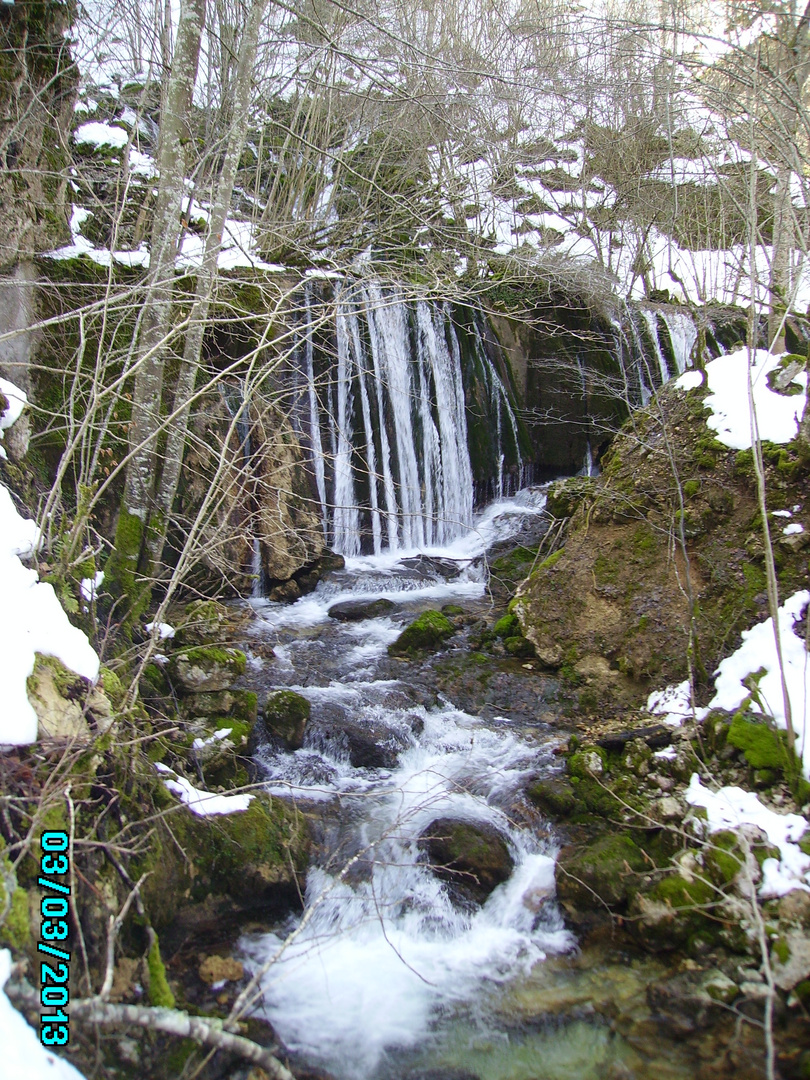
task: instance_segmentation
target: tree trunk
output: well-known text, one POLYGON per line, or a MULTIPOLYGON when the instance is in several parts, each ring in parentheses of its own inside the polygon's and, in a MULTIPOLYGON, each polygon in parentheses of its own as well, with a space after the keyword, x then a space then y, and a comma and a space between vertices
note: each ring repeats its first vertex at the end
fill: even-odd
POLYGON ((186 335, 182 361, 177 381, 171 423, 168 430, 164 464, 155 499, 156 509, 147 532, 142 574, 149 580, 159 571, 170 516, 177 490, 184 452, 191 401, 199 367, 203 341, 216 275, 224 228, 230 206, 236 174, 247 134, 251 88, 260 28, 269 0, 258 0, 253 5, 242 39, 236 76, 233 106, 233 122, 211 212, 202 263, 197 276, 195 294, 186 335))
POLYGON ((181 0, 177 37, 165 103, 161 116, 158 164, 160 177, 152 230, 144 312, 138 348, 129 437, 129 459, 126 472, 124 496, 117 527, 114 551, 107 568, 108 582, 113 590, 126 597, 132 611, 144 605, 136 590, 136 573, 146 525, 152 509, 157 460, 157 441, 161 426, 161 406, 166 343, 169 339, 175 258, 181 229, 181 208, 184 186, 189 114, 196 77, 205 12, 205 0, 181 0))

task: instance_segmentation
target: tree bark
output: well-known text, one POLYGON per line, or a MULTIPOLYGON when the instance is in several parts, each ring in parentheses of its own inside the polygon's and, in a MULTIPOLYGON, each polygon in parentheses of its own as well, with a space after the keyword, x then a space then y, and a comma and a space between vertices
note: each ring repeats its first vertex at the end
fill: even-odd
POLYGON ((224 229, 231 201, 236 174, 247 134, 251 90, 260 28, 269 0, 255 0, 241 41, 232 108, 233 122, 211 212, 202 263, 197 275, 195 294, 184 345, 184 351, 175 391, 172 421, 169 426, 163 468, 156 494, 155 507, 147 534, 141 573, 152 580, 159 570, 169 521, 177 490, 184 454, 191 400, 199 368, 204 335, 215 282, 224 229))
POLYGON ((201 37, 205 16, 205 0, 181 0, 177 37, 165 102, 161 115, 158 161, 159 181, 150 245, 150 262, 136 367, 129 438, 129 460, 126 472, 124 496, 116 534, 114 555, 108 566, 108 581, 121 595, 129 598, 131 608, 138 608, 135 578, 146 526, 153 503, 157 459, 157 442, 161 426, 161 408, 166 345, 170 332, 175 257, 181 230, 181 210, 186 169, 186 148, 189 141, 189 115, 199 59, 201 37))

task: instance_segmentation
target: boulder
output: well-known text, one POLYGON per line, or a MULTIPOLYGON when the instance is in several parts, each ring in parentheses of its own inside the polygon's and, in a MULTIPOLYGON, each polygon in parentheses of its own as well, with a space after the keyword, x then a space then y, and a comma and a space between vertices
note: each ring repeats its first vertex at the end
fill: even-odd
POLYGON ((436 649, 455 632, 455 628, 448 618, 439 611, 429 609, 412 622, 388 648, 389 656, 406 657, 422 652, 436 649))
POLYGON ((288 750, 296 750, 302 746, 305 730, 310 717, 311 707, 310 703, 305 697, 291 690, 282 690, 270 694, 266 700, 264 708, 264 717, 267 730, 281 739, 288 750))
POLYGON ((436 875, 449 883, 453 894, 465 903, 482 904, 497 886, 508 880, 515 865, 505 840, 497 828, 484 823, 442 818, 434 821, 420 836, 419 844, 436 875))
POLYGON ((648 865, 642 852, 628 834, 607 835, 584 847, 571 846, 563 848, 559 855, 556 868, 557 893, 561 903, 570 916, 576 919, 586 913, 603 914, 606 907, 612 910, 622 910, 626 908, 629 898, 637 886, 638 876, 648 865))
POLYGON ((341 621, 360 621, 365 619, 380 618, 386 616, 395 610, 396 606, 391 600, 381 598, 370 600, 355 600, 338 603, 329 608, 328 613, 329 617, 341 621))
POLYGON ((215 646, 200 646, 185 649, 175 654, 169 663, 169 672, 172 679, 185 693, 199 693, 226 690, 246 671, 246 655, 240 650, 215 646))
POLYGON ((193 646, 209 644, 220 639, 229 614, 228 609, 214 600, 199 600, 191 601, 184 609, 183 620, 177 628, 175 636, 175 644, 183 646, 193 646))
POLYGON ((390 769, 396 767, 399 754, 412 744, 405 734, 381 723, 361 723, 354 720, 341 710, 337 710, 334 718, 324 716, 322 710, 317 722, 313 722, 311 733, 307 738, 307 744, 338 757, 348 758, 353 768, 369 768, 390 769))
POLYGON ((43 739, 64 740, 77 739, 88 742, 91 735, 83 706, 88 687, 86 681, 66 668, 56 658, 37 656, 34 671, 27 681, 28 698, 38 717, 38 738, 43 739))

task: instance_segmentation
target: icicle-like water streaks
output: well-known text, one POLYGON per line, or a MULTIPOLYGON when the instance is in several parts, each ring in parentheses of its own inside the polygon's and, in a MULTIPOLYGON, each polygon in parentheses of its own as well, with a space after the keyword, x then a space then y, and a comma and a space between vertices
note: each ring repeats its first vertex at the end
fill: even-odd
MULTIPOLYGON (((306 379, 315 479, 332 548, 346 556, 445 544, 471 525, 473 505, 473 478, 467 439, 467 422, 458 338, 447 308, 421 301, 407 305, 397 293, 374 283, 353 288, 343 286, 336 294, 334 389, 328 394, 329 415, 320 413, 324 396, 316 393, 310 311, 308 305, 303 364, 306 379), (333 461, 331 473, 324 457, 321 427, 328 424, 333 461)), ((492 368, 493 396, 500 395, 499 409, 505 406, 517 448, 517 425, 505 391, 492 368)))
POLYGON ((673 353, 678 370, 678 374, 682 374, 687 366, 691 366, 691 353, 698 335, 698 330, 692 317, 686 313, 672 312, 664 312, 662 317, 668 331, 673 353))
MULTIPOLYGON (((490 411, 494 415, 496 427, 496 447, 497 477, 494 495, 498 500, 513 494, 525 483, 524 465, 520 449, 520 440, 517 421, 507 391, 496 370, 487 351, 479 323, 477 318, 473 326, 475 352, 477 361, 483 375, 489 399, 490 411), (503 439, 503 416, 505 412, 508 421, 513 445, 516 467, 514 473, 505 473, 506 454, 503 439)), ((453 342, 454 351, 458 353, 458 340, 454 335, 453 342)))
POLYGON ((658 332, 658 317, 656 312, 646 309, 642 309, 640 313, 646 325, 649 338, 652 344, 655 356, 658 362, 662 385, 669 381, 670 375, 664 354, 660 344, 658 332))

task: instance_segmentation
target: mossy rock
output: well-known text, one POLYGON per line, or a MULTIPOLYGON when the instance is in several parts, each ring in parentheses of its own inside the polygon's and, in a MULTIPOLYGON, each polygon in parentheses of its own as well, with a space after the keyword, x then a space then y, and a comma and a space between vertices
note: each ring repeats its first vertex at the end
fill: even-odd
POLYGON ((577 797, 571 784, 560 778, 554 778, 537 781, 527 789, 527 795, 531 802, 550 817, 556 819, 563 819, 572 814, 577 805, 577 797))
POLYGON ((282 690, 270 694, 266 700, 264 708, 265 725, 268 731, 282 739, 288 750, 296 750, 302 746, 305 731, 311 712, 310 702, 303 696, 291 690, 282 690))
POLYGON ((690 940, 701 943, 701 948, 713 946, 722 940, 731 947, 731 940, 722 921, 713 915, 715 904, 722 899, 722 894, 709 880, 693 875, 688 878, 678 871, 661 879, 650 889, 636 895, 633 900, 631 929, 646 946, 656 951, 666 951, 686 945, 690 940))
POLYGON ((504 641, 504 646, 508 654, 513 657, 522 659, 533 658, 537 655, 533 644, 522 636, 509 636, 504 641))
POLYGON ((266 907, 275 909, 297 904, 309 857, 310 839, 307 821, 293 805, 284 800, 261 793, 253 798, 246 810, 225 815, 197 816, 169 796, 172 811, 166 820, 171 832, 161 830, 159 840, 153 845, 148 862, 137 870, 156 869, 144 885, 144 898, 154 926, 159 929, 171 923, 181 915, 184 904, 209 902, 226 898, 242 910, 266 907))
POLYGON ((703 853, 703 861, 705 870, 708 876, 714 884, 722 888, 732 884, 738 876, 745 863, 745 857, 740 847, 738 835, 731 830, 724 830, 711 834, 703 853))
POLYGON ((515 614, 510 612, 505 615, 494 623, 492 629, 492 633, 503 639, 515 636, 522 636, 522 632, 519 620, 515 614))
POLYGON ((183 646, 205 645, 218 641, 221 637, 223 628, 228 618, 228 609, 213 599, 199 599, 188 604, 184 610, 183 622, 177 628, 175 638, 177 644, 183 646))
POLYGON ((103 665, 100 667, 99 679, 102 689, 107 696, 114 707, 118 709, 122 707, 126 694, 126 689, 117 673, 103 665))
POLYGON ((593 478, 583 477, 576 477, 569 479, 555 482, 549 488, 547 494, 546 511, 553 517, 559 519, 571 517, 580 504, 586 499, 594 495, 596 488, 596 482, 593 478))
POLYGON ((10 861, 7 856, 0 856, 0 943, 21 951, 27 946, 31 938, 30 915, 27 891, 17 885, 17 880, 10 861))
POLYGON ((396 657, 406 657, 423 652, 435 650, 455 632, 455 627, 444 614, 436 610, 428 610, 411 623, 388 648, 389 654, 396 657))
POLYGON ((567 760, 567 769, 570 776, 581 780, 588 779, 601 775, 606 771, 608 762, 608 754, 603 748, 596 746, 584 746, 574 750, 567 760))
POLYGON ((789 758, 784 735, 773 728, 764 720, 753 720, 739 713, 733 719, 727 737, 727 742, 743 752, 746 760, 751 767, 758 770, 772 770, 783 771, 788 764, 789 758))
POLYGON ((216 646, 199 646, 185 649, 171 657, 169 672, 173 681, 186 693, 195 693, 215 691, 227 689, 245 672, 247 663, 245 654, 241 650, 216 646))
POLYGON ((497 886, 508 880, 514 865, 513 860, 503 836, 492 826, 479 822, 474 823, 444 818, 435 820, 420 837, 419 846, 425 853, 435 874, 450 885, 451 893, 465 903, 482 904, 497 886))
POLYGON ((231 689, 191 694, 183 698, 179 704, 179 712, 182 719, 210 717, 232 717, 252 726, 256 721, 258 713, 258 699, 255 692, 231 689))
POLYGON ((606 836, 583 848, 564 848, 558 859, 556 871, 557 893, 564 907, 572 915, 591 912, 599 914, 607 907, 615 911, 624 910, 637 887, 638 875, 650 866, 642 851, 627 833, 606 836))

